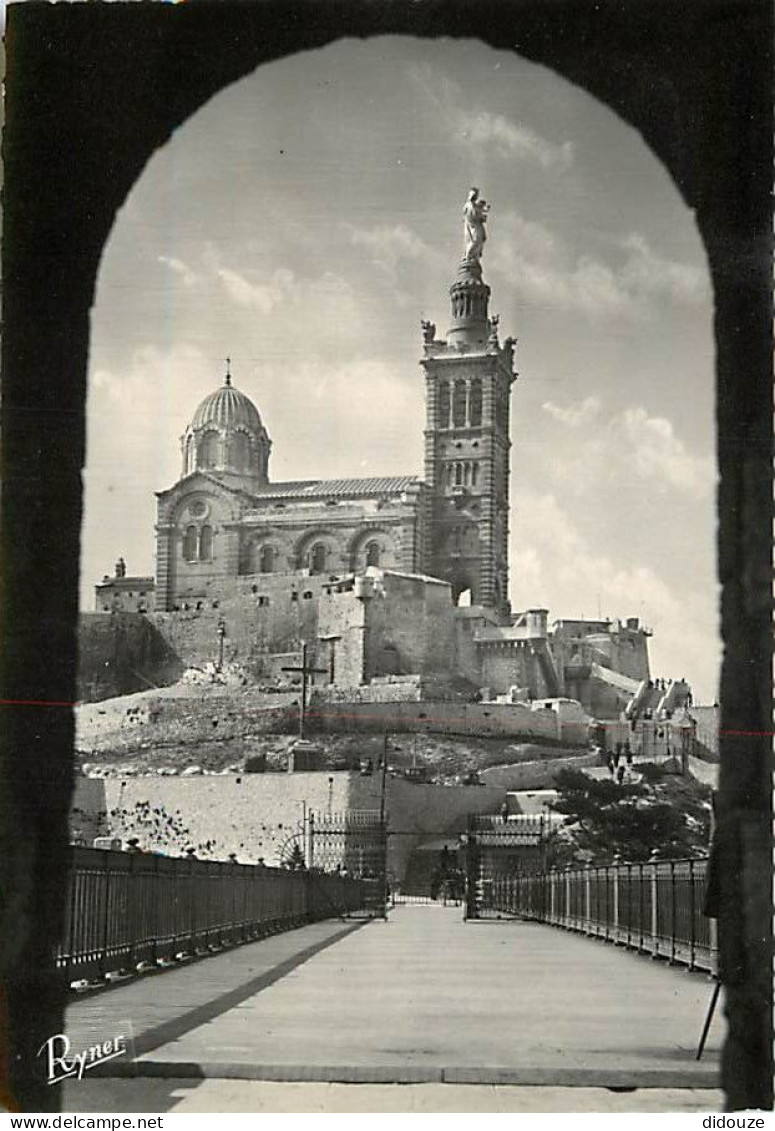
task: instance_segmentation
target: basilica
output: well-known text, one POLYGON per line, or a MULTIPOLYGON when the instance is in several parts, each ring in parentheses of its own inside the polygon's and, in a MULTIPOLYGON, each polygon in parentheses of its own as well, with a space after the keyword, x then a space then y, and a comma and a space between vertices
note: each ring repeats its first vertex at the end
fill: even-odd
POLYGON ((181 439, 181 478, 158 495, 155 608, 161 612, 211 596, 222 583, 239 576, 308 571, 310 575, 341 575, 373 567, 429 575, 450 583, 454 600, 466 593, 466 600, 508 618, 509 428, 514 339, 499 340, 498 319, 489 315, 490 289, 482 278, 481 256, 486 212, 478 198, 468 199, 475 209, 467 222, 466 250, 450 289, 450 325, 446 335, 437 336, 434 324, 422 322, 422 367, 426 394, 425 465, 422 479, 415 474, 387 477, 273 482, 270 475, 271 438, 254 402, 234 385, 228 367, 222 385, 200 403, 181 439))
POLYGON ((228 636, 231 657, 265 673, 305 642, 330 684, 363 687, 376 679, 414 673, 438 675, 502 693, 518 687, 531 697, 571 695, 598 713, 616 717, 649 676, 647 632, 637 621, 557 621, 550 631, 545 608, 512 614, 508 594, 508 542, 511 391, 516 379, 513 337, 500 338, 498 317, 489 311, 490 291, 481 274, 488 208, 473 188, 464 207, 465 250, 449 290, 449 323, 442 335, 430 321, 422 321, 420 367, 425 388, 424 474, 273 482, 270 473, 271 437, 255 403, 234 385, 228 364, 222 383, 199 404, 181 438, 181 475, 175 484, 157 494, 156 577, 128 577, 124 560, 96 586, 96 612, 148 614, 177 650, 188 646, 187 661, 197 663, 210 653, 217 633, 228 636))

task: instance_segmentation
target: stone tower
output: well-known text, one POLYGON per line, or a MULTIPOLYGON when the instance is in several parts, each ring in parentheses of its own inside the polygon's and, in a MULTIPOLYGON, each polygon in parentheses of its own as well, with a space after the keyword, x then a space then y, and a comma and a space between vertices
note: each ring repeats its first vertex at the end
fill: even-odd
POLYGON ((508 597, 508 555, 510 404, 511 387, 516 378, 513 366, 514 338, 499 342, 497 317, 488 315, 490 288, 482 279, 481 259, 488 208, 473 189, 465 206, 465 252, 450 290, 452 322, 445 338, 437 338, 435 324, 423 322, 424 355, 421 361, 426 381, 425 481, 429 490, 428 540, 426 550, 428 572, 451 583, 455 599, 470 589, 471 603, 493 608, 506 621, 510 612, 508 597))

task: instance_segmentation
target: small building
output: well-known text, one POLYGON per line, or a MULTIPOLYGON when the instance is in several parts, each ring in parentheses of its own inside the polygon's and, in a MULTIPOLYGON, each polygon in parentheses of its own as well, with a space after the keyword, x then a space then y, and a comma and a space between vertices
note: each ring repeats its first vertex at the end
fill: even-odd
POLYGON ((125 560, 121 556, 116 563, 114 576, 105 575, 101 581, 95 584, 95 611, 100 612, 125 612, 146 613, 155 610, 155 579, 151 576, 128 576, 125 560))

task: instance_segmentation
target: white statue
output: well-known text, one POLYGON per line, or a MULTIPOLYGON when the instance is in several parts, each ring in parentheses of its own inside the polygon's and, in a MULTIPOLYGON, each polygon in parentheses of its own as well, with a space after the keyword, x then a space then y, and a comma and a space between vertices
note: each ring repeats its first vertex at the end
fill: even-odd
POLYGON ((474 187, 470 190, 463 210, 464 216, 464 235, 465 245, 464 260, 469 263, 476 263, 480 261, 486 237, 485 225, 490 207, 485 200, 479 198, 479 189, 474 187))

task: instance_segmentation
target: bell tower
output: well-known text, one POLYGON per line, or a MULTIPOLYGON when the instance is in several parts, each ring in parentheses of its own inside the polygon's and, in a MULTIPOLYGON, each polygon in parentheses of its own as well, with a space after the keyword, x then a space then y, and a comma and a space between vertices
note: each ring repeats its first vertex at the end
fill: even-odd
POLYGON ((517 376, 513 368, 514 338, 499 340, 498 317, 489 315, 490 288, 482 278, 481 257, 489 208, 472 188, 465 206, 465 251, 450 289, 451 324, 445 338, 437 338, 435 324, 423 321, 423 367, 426 383, 425 476, 430 495, 426 555, 428 572, 451 583, 455 600, 468 589, 472 603, 492 608, 505 620, 509 618, 508 565, 510 415, 511 387, 517 376))

